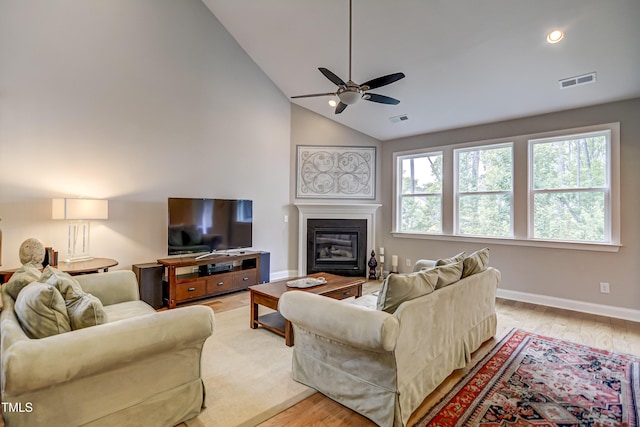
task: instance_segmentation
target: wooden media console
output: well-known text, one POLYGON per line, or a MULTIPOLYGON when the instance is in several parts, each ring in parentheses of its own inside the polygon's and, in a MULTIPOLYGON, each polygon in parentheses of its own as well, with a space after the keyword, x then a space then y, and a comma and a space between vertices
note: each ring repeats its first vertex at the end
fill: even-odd
POLYGON ((260 271, 260 264, 261 252, 249 251, 241 251, 219 254, 215 254, 199 259, 194 256, 185 256, 157 259, 158 263, 165 267, 164 299, 169 308, 175 308, 177 304, 208 297, 246 289, 250 286, 261 283, 260 271))

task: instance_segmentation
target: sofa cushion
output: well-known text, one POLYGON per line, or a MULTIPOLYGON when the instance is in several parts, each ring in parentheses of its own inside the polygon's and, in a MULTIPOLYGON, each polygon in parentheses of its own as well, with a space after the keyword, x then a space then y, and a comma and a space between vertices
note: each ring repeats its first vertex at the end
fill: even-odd
POLYGON ((377 309, 390 313, 394 313, 399 306, 405 301, 417 298, 430 293, 434 291, 438 278, 438 273, 434 270, 421 270, 421 271, 408 274, 392 274, 385 278, 379 293, 377 303, 377 309))
POLYGON ((450 258, 438 259, 435 264, 436 266, 440 266, 452 264, 464 260, 466 253, 462 252, 450 258))
POLYGON ((462 276, 463 270, 463 259, 457 262, 445 265, 441 265, 432 269, 437 272, 438 276, 437 283, 435 289, 439 289, 454 283, 460 280, 462 276))
POLYGON ((101 302, 98 298, 90 294, 85 293, 78 282, 69 274, 49 266, 45 268, 40 281, 57 288, 64 299, 71 327, 74 330, 102 324, 107 322, 107 315, 101 302))
POLYGON ((23 288, 15 302, 14 309, 23 330, 31 338, 42 338, 71 331, 70 323, 63 297, 55 287, 44 283, 37 282, 33 282, 23 288))
POLYGON ((462 278, 484 271, 488 267, 489 255, 489 248, 484 248, 479 250, 464 258, 463 265, 462 278))
POLYGON ((7 291, 12 298, 16 300, 19 293, 25 286, 40 279, 41 275, 40 269, 33 264, 28 263, 23 265, 15 272, 13 274, 5 286, 7 291))
POLYGON ((116 304, 108 305, 104 307, 107 314, 108 320, 109 323, 144 315, 151 314, 157 312, 151 306, 144 302, 139 300, 134 301, 128 301, 116 304))

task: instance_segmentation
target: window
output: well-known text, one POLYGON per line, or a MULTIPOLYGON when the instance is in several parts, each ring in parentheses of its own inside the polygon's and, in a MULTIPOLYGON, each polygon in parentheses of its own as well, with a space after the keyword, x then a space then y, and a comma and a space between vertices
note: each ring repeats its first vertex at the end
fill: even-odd
POLYGON ((512 144, 501 144, 480 147, 457 149, 453 151, 456 160, 457 210, 457 232, 461 235, 492 236, 509 237, 513 235, 512 228, 512 144))
POLYGON ((400 217, 399 230, 406 232, 421 233, 442 233, 442 152, 437 152, 411 156, 402 156, 398 158, 398 164, 401 175, 399 182, 400 188, 400 217))
POLYGON ((530 141, 531 200, 532 232, 533 238, 557 240, 598 242, 609 241, 609 181, 609 148, 610 132, 606 131, 530 141))
POLYGON ((617 251, 620 245, 619 122, 582 128, 511 137, 498 140, 472 142, 413 151, 394 153, 395 176, 393 222, 395 236, 447 240, 479 241, 490 243, 607 251, 617 251))

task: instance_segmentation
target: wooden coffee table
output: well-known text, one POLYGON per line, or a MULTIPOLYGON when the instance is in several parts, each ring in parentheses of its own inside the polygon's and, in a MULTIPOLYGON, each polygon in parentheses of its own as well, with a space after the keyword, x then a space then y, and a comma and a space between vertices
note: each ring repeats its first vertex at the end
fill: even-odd
POLYGON ((295 290, 309 292, 340 300, 354 296, 358 297, 362 296, 362 285, 366 282, 364 278, 345 277, 324 273, 315 273, 305 277, 324 277, 328 283, 308 288, 296 288, 287 286, 288 279, 249 287, 251 302, 251 328, 255 329, 260 326, 284 337, 286 346, 292 346, 294 341, 292 324, 278 312, 278 303, 281 295, 288 291, 295 290), (259 316, 258 309, 259 304, 277 311, 259 316))

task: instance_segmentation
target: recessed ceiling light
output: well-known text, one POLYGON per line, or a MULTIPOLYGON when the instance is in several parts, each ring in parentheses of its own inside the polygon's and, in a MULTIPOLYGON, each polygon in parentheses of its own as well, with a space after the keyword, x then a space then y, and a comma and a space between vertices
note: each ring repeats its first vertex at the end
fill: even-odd
POLYGON ((553 44, 557 43, 563 39, 564 35, 563 31, 558 30, 554 30, 547 34, 547 35, 546 39, 548 43, 552 43, 553 44))
POLYGON ((337 105, 337 101, 334 99, 330 99, 328 102, 329 106, 334 107, 338 106, 337 105))

